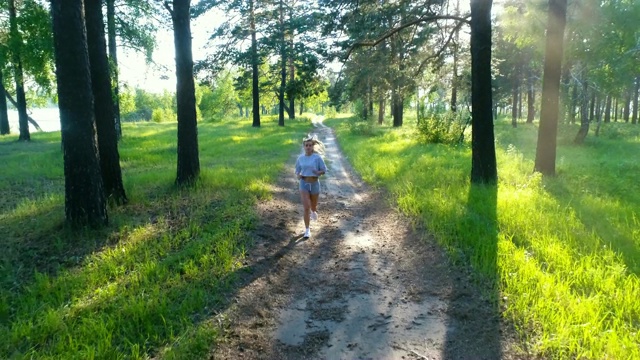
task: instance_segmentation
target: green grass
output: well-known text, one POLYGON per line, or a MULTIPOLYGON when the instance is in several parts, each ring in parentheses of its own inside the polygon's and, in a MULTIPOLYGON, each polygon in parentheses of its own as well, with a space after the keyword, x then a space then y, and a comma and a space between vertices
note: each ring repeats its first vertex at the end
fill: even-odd
POLYGON ((224 307, 242 265, 245 248, 251 244, 250 232, 256 221, 255 204, 271 197, 271 185, 309 127, 308 120, 287 121, 284 128, 277 126, 277 120, 263 118, 262 128, 256 129, 247 121, 198 124, 201 176, 194 189, 179 189, 173 186, 176 174, 176 124, 125 124, 120 149, 124 183, 130 202, 127 206, 109 208, 110 225, 104 229, 73 231, 64 226, 64 193, 63 164, 59 133, 34 133, 30 143, 16 142, 17 134, 0 138, 0 162, 3 166, 0 182, 0 292, 0 358, 118 359, 155 357, 192 359, 207 357, 224 321, 218 314, 224 307))
POLYGON ((514 325, 522 341, 522 351, 542 358, 640 359, 640 193, 636 189, 640 167, 636 157, 640 146, 640 126, 628 124, 603 124, 601 137, 595 138, 592 131, 584 146, 573 146, 571 141, 578 130, 577 126, 564 125, 560 128, 558 145, 557 178, 545 178, 533 173, 537 127, 522 125, 514 130, 508 122, 497 122, 495 127, 499 181, 498 187, 470 186, 471 151, 469 145, 453 147, 420 143, 416 140, 414 126, 406 120, 403 129, 393 129, 386 126, 364 133, 353 130, 348 121, 333 119, 325 122, 336 128, 340 145, 366 181, 389 190, 399 209, 425 225, 448 251, 453 260, 470 266, 504 316, 514 325))

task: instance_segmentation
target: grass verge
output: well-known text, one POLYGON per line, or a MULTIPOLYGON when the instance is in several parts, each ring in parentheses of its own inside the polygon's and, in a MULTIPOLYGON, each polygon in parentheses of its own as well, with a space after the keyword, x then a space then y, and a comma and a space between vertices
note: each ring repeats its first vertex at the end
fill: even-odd
POLYGON ((178 189, 173 186, 176 174, 176 124, 125 124, 120 149, 124 183, 130 202, 127 206, 109 208, 110 226, 100 230, 71 231, 64 226, 64 185, 60 133, 33 133, 31 142, 20 143, 15 135, 0 138, 0 161, 4 166, 0 182, 0 245, 3 250, 0 254, 0 358, 79 358, 138 359, 155 357, 192 359, 206 356, 219 333, 223 319, 218 315, 225 306, 237 273, 243 271, 242 261, 245 248, 251 244, 250 232, 256 221, 255 204, 272 196, 270 186, 309 127, 308 119, 288 121, 285 128, 277 126, 277 119, 263 118, 261 129, 252 128, 249 121, 198 124, 202 175, 194 189, 178 189))

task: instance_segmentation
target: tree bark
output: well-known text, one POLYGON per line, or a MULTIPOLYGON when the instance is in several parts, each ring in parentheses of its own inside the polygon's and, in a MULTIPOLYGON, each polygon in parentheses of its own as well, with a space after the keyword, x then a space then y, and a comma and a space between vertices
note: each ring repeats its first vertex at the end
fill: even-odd
POLYGON ((535 116, 535 92, 533 74, 530 68, 529 71, 527 89, 527 117, 526 124, 532 124, 534 120, 535 116))
POLYGON ((594 121, 595 119, 596 111, 595 107, 596 103, 596 91, 593 91, 592 94, 590 101, 590 105, 589 118, 590 121, 594 121))
POLYGON ((178 151, 176 185, 190 185, 196 180, 200 172, 197 126, 195 88, 193 73, 192 40, 190 26, 190 0, 174 0, 171 12, 173 27, 175 51, 177 84, 176 91, 178 127, 178 151))
MULTIPOLYGON (((295 119, 295 90, 291 89, 291 91, 287 94, 289 102, 288 111, 288 115, 289 119, 295 119)), ((289 76, 289 84, 294 84, 295 78, 295 68, 293 58, 293 54, 289 54, 288 58, 289 76)), ((291 40, 290 48, 293 49, 293 35, 291 35, 292 39, 291 40)))
POLYGON ((492 0, 471 0, 471 63, 472 91, 472 153, 471 184, 495 184, 497 180, 497 169, 495 149, 495 142, 492 114, 491 57, 491 14, 492 0))
POLYGON ((606 103, 604 113, 604 122, 606 123, 610 123, 611 118, 611 114, 612 98, 610 94, 609 93, 606 97, 606 103))
POLYGON ((600 131, 602 122, 603 114, 603 109, 604 109, 602 97, 598 96, 596 102, 597 100, 596 107, 596 119, 597 123, 595 134, 596 137, 599 136, 600 131))
POLYGON ((512 127, 515 128, 517 127, 518 114, 519 104, 518 98, 519 98, 520 71, 520 66, 517 66, 513 74, 512 85, 512 127))
POLYGON ((401 94, 400 95, 400 90, 397 89, 392 92, 392 101, 393 127, 402 127, 403 123, 403 108, 404 100, 401 94))
POLYGON ((574 139, 574 143, 579 145, 584 143, 584 141, 589 131, 590 123, 588 113, 589 113, 588 102, 586 99, 588 99, 588 84, 585 79, 583 82, 583 90, 582 95, 583 99, 581 107, 581 125, 579 130, 574 139))
POLYGON ((555 175, 558 119, 559 107, 560 84, 564 43, 564 31, 566 23, 566 16, 567 0, 549 0, 548 21, 545 51, 541 115, 537 144, 534 170, 540 172, 544 175, 555 175))
POLYGON ((250 14, 251 48, 252 76, 252 97, 253 119, 252 127, 261 127, 260 118, 259 84, 259 67, 258 60, 256 31, 255 18, 255 0, 249 0, 250 14))
POLYGON ((6 91, 4 87, 3 82, 4 81, 2 71, 0 71, 0 135, 5 135, 10 134, 10 129, 8 117, 8 108, 6 99, 5 94, 6 91))
POLYGON ((630 111, 631 95, 631 91, 629 88, 626 92, 623 105, 623 118, 626 123, 628 123, 630 118, 630 111))
POLYGON ((638 116, 639 112, 638 108, 640 92, 640 76, 637 76, 635 82, 635 86, 633 98, 633 106, 632 121, 633 125, 638 123, 638 116))
POLYGON ((378 117, 378 124, 381 125, 383 124, 383 119, 384 121, 386 102, 384 96, 380 96, 379 102, 378 117))
POLYGON ((94 117, 93 97, 82 0, 51 0, 51 7, 55 52, 56 70, 61 126, 65 182, 65 219, 73 228, 88 225, 95 227, 106 225, 108 221, 106 202, 100 168, 94 117))
POLYGON ((120 139, 122 135, 122 129, 120 113, 119 88, 119 67, 117 57, 117 47, 115 21, 115 0, 106 0, 107 13, 108 45, 111 75, 113 83, 112 89, 112 93, 114 108, 114 121, 118 139, 120 139))
POLYGON ((114 120, 114 111, 109 64, 107 54, 101 0, 84 0, 85 6, 85 15, 88 49, 91 73, 91 79, 94 101, 95 117, 100 158, 100 165, 105 194, 107 200, 119 205, 127 203, 127 199, 123 185, 118 148, 118 137, 114 120))
POLYGON ((575 110, 577 106, 578 96, 577 92, 578 90, 578 83, 574 81, 571 96, 570 106, 569 113, 569 123, 574 125, 576 116, 576 112, 575 110))
POLYGON ((285 109, 284 98, 286 86, 286 74, 287 76, 286 67, 287 63, 286 48, 286 42, 284 18, 284 0, 279 0, 279 22, 281 33, 281 39, 280 37, 281 45, 281 50, 280 48, 281 56, 281 82, 279 92, 279 117, 278 126, 284 126, 284 113, 285 109))
POLYGON ((12 56, 12 60, 16 90, 17 109, 19 117, 19 141, 30 141, 30 135, 28 123, 28 119, 26 99, 24 87, 24 76, 21 55, 22 39, 19 32, 17 21, 17 14, 15 4, 15 0, 9 0, 10 41, 11 43, 10 47, 12 56))

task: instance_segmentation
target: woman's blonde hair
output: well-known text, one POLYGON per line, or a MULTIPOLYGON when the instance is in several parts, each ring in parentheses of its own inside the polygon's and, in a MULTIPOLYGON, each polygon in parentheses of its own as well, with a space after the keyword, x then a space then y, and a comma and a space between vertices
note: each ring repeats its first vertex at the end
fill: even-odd
POLYGON ((304 136, 302 143, 303 147, 306 142, 312 141, 314 145, 313 149, 315 153, 324 154, 325 147, 323 143, 319 140, 316 134, 309 133, 305 138, 304 136))

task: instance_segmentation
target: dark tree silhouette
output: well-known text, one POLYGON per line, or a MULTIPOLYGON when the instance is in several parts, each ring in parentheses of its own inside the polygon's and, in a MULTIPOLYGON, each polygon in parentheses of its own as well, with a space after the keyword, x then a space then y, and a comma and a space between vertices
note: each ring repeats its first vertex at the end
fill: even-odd
POLYGON ((555 175, 556 153, 560 87, 564 39, 564 32, 566 21, 567 0, 550 0, 545 51, 542 98, 540 120, 534 170, 546 175, 555 175))
POLYGON ((102 11, 101 0, 84 0, 86 21, 88 49, 90 63, 96 125, 100 158, 100 165, 106 198, 119 205, 127 203, 127 199, 123 184, 118 149, 118 138, 117 134, 111 85, 110 70, 107 56, 103 16, 102 11))
POLYGON ((120 112, 119 89, 119 72, 117 56, 116 30, 115 19, 115 0, 106 0, 107 16, 108 51, 109 53, 111 75, 113 80, 112 94, 114 106, 115 125, 118 138, 122 137, 120 112))
POLYGON ((10 128, 8 118, 8 110, 7 103, 5 95, 5 89, 3 83, 3 75, 0 70, 0 135, 5 135, 10 133, 10 128))
POLYGON ((19 141, 30 141, 30 135, 28 123, 28 119, 26 99, 24 87, 24 78, 22 61, 21 57, 22 39, 18 27, 15 0, 9 0, 10 39, 10 45, 16 91, 17 108, 19 117, 19 141))
POLYGON ((491 62, 491 15, 492 0, 471 0, 471 44, 472 80, 472 158, 471 183, 497 183, 497 169, 495 149, 492 109, 491 62))
POLYGON ((256 33, 255 10, 255 0, 249 0, 250 32, 251 30, 251 53, 252 75, 252 91, 253 127, 260 127, 260 113, 259 90, 259 74, 258 72, 259 64, 256 33))
POLYGON ((284 126, 284 119, 285 105, 284 101, 286 85, 286 77, 287 73, 286 68, 287 62, 286 39, 286 35, 284 17, 284 0, 279 0, 279 24, 281 33, 280 36, 281 44, 280 42, 281 70, 280 74, 281 76, 281 82, 278 95, 279 103, 279 117, 278 126, 284 126))
POLYGON ((96 138, 91 78, 82 0, 51 0, 55 54, 56 72, 63 148, 65 183, 65 214, 67 222, 73 226, 91 225, 95 227, 107 224, 108 220, 96 138))
POLYGON ((174 0, 171 5, 168 0, 164 3, 171 15, 173 24, 176 65, 177 89, 176 93, 177 101, 178 131, 178 155, 176 184, 185 185, 194 182, 198 176, 200 171, 198 146, 195 89, 193 73, 192 40, 190 26, 190 0, 174 0))

